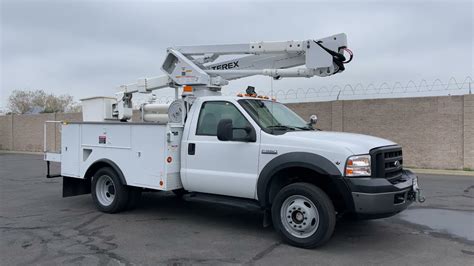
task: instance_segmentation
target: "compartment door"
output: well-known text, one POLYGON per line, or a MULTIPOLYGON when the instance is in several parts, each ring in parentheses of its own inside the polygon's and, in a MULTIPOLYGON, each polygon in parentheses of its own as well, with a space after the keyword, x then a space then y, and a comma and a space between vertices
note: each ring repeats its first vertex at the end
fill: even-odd
POLYGON ((79 124, 62 124, 61 147, 61 175, 65 176, 76 177, 80 177, 79 168, 80 163, 79 159, 80 147, 80 128, 81 128, 79 124))

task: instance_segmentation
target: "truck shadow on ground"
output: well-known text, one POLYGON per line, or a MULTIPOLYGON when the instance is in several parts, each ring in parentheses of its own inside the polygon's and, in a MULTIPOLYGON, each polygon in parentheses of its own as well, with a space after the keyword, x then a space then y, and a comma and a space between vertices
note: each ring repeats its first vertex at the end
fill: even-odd
MULTIPOLYGON (((211 224, 213 228, 246 230, 250 233, 262 233, 263 229, 265 235, 271 238, 279 239, 272 226, 265 228, 263 226, 263 213, 256 211, 224 205, 217 203, 208 203, 184 200, 177 197, 171 193, 157 192, 144 193, 141 200, 135 209, 127 212, 127 216, 135 222, 171 221, 170 220, 179 222, 180 220, 193 221, 204 225, 211 224)), ((341 238, 355 240, 361 240, 365 237, 377 234, 385 227, 379 223, 383 220, 358 220, 342 218, 337 220, 336 229, 333 238, 341 238)))
POLYGON ((147 220, 174 220, 178 221, 187 219, 193 221, 211 222, 217 226, 222 227, 236 227, 248 229, 255 228, 262 229, 263 214, 258 212, 252 211, 246 209, 233 207, 216 203, 210 203, 191 201, 178 198, 174 194, 166 192, 153 192, 149 193, 144 193, 140 201, 134 209, 127 212, 138 217, 135 221, 139 222, 147 220))

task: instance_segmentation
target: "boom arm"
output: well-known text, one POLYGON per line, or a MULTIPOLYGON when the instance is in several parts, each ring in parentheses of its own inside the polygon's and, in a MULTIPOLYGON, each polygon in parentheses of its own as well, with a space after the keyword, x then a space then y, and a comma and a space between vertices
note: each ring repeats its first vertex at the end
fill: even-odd
MULTIPOLYGON (((344 50, 347 50, 347 37, 343 33, 316 40, 273 42, 261 42, 242 44, 183 46, 178 46, 167 50, 168 54, 162 66, 165 75, 152 78, 143 78, 132 84, 121 86, 121 91, 118 95, 119 104, 128 104, 122 100, 133 93, 137 92, 146 93, 159 89, 169 87, 177 88, 181 86, 189 85, 202 88, 206 88, 219 91, 223 85, 227 85, 228 81, 255 75, 264 75, 279 79, 285 77, 311 77, 315 76, 326 77, 344 71, 344 64, 352 60, 352 54, 349 50, 351 57, 347 62, 343 54, 344 50), (235 55, 235 59, 229 59, 223 62, 215 63, 218 58, 224 56, 235 55), (304 66, 300 68, 293 67, 304 66)), ((119 119, 123 118, 118 111, 119 119)))

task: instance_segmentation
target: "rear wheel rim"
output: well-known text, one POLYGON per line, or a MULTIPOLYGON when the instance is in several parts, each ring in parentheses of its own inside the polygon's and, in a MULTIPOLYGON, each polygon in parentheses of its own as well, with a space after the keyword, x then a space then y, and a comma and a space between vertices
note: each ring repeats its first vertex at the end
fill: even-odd
POLYGON ((315 204, 310 200, 306 197, 301 195, 292 195, 285 200, 282 205, 280 211, 280 215, 281 221, 285 230, 293 236, 297 238, 305 238, 309 237, 314 234, 317 230, 319 226, 319 213, 317 208, 315 204))
POLYGON ((104 206, 110 206, 113 202, 115 198, 115 195, 116 191, 114 183, 111 177, 107 175, 103 175, 98 178, 96 185, 96 192, 97 198, 100 204, 104 206))

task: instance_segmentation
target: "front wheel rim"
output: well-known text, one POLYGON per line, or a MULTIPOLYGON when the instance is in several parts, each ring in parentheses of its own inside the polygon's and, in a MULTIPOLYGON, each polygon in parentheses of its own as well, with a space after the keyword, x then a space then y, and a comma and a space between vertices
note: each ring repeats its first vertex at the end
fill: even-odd
POLYGON ((295 237, 300 238, 306 238, 314 234, 317 230, 319 226, 319 213, 317 208, 315 204, 310 200, 306 197, 301 195, 292 195, 285 200, 282 205, 280 211, 281 221, 286 231, 295 237))
POLYGON ((100 204, 104 206, 108 206, 112 204, 115 198, 115 193, 116 191, 114 183, 111 177, 107 175, 103 175, 98 178, 96 185, 96 192, 97 198, 100 204))

